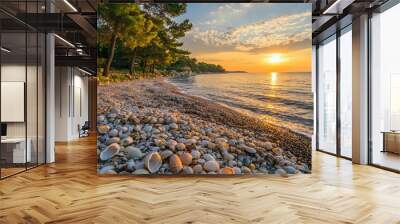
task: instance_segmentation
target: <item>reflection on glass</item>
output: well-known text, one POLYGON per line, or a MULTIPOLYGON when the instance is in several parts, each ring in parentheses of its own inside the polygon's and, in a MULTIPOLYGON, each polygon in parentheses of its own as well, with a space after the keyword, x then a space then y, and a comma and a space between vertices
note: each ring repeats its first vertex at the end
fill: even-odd
POLYGON ((31 151, 27 150, 26 137, 26 121, 24 116, 25 104, 26 76, 26 33, 2 33, 1 38, 2 45, 9 49, 9 52, 1 51, 2 56, 1 67, 1 122, 3 126, 3 130, 1 144, 1 169, 2 178, 25 170, 26 162, 30 162, 31 151))
POLYGON ((325 43, 319 46, 318 51, 318 120, 318 145, 319 149, 332 153, 336 153, 336 41, 335 36, 329 40, 325 43))
POLYGON ((400 5, 397 5, 379 14, 375 15, 371 21, 372 39, 372 50, 375 54, 372 54, 371 95, 371 119, 372 123, 371 127, 372 137, 372 163, 400 171, 400 112, 399 107, 400 85, 400 64, 398 58, 398 52, 400 52, 400 46, 398 41, 400 38, 400 34, 397 29, 392 28, 397 27, 400 20, 400 5))
POLYGON ((341 155, 350 158, 352 157, 352 34, 351 30, 341 35, 340 40, 340 98, 340 110, 341 132, 341 145, 340 149, 341 151, 341 155))

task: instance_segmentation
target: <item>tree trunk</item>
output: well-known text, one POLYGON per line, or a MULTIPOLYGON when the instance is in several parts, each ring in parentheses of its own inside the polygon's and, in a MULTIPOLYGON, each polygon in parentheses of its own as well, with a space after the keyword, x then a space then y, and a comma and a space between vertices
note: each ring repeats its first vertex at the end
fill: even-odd
POLYGON ((130 74, 132 77, 135 73, 135 67, 136 51, 136 47, 133 51, 133 54, 131 60, 130 70, 130 74))
POLYGON ((145 58, 143 64, 143 72, 146 73, 147 63, 147 58, 145 58))
POLYGON ((103 72, 103 76, 108 76, 109 74, 110 69, 113 58, 115 53, 115 49, 117 40, 117 35, 115 34, 113 34, 112 39, 110 45, 110 50, 109 55, 106 62, 104 66, 103 72))

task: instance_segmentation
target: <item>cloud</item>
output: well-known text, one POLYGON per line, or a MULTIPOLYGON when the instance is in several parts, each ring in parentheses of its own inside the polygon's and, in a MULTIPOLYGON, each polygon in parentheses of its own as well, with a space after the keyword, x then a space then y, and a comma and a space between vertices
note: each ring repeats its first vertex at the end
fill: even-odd
MULTIPOLYGON (((193 42, 205 44, 211 47, 227 47, 241 51, 249 51, 276 46, 287 45, 296 42, 300 42, 311 38, 311 13, 306 12, 286 16, 282 16, 272 19, 250 24, 243 25, 232 29, 227 32, 215 29, 200 30, 199 28, 195 28, 188 34, 193 40, 193 42)), ((225 5, 219 7, 216 11, 232 9, 233 5, 225 5)), ((210 21, 210 24, 219 22, 216 20, 214 21, 210 21)))
POLYGON ((218 7, 214 10, 209 13, 212 17, 212 19, 211 19, 199 24, 212 25, 220 25, 225 23, 228 21, 232 20, 233 18, 237 18, 245 14, 250 10, 255 7, 256 4, 252 3, 241 3, 237 4, 225 4, 218 7))
POLYGON ((255 4, 249 3, 242 3, 238 4, 225 4, 220 6, 216 8, 216 10, 210 12, 211 15, 221 15, 234 14, 238 14, 243 13, 247 11, 251 8, 253 8, 255 4))

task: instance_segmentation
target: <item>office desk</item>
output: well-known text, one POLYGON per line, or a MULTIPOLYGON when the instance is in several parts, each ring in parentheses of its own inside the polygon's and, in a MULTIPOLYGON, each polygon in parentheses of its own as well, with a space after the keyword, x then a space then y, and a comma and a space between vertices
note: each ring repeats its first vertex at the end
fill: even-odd
POLYGON ((29 162, 31 162, 31 143, 32 145, 31 139, 27 138, 25 143, 25 138, 7 138, 5 139, 1 139, 1 154, 2 160, 5 160, 5 163, 11 164, 9 163, 17 164, 29 162), (25 146, 26 142, 28 143, 25 152, 25 146))
POLYGON ((385 131, 387 132, 382 132, 383 134, 383 151, 381 152, 390 152, 398 154, 400 154, 400 132, 398 131, 385 131))

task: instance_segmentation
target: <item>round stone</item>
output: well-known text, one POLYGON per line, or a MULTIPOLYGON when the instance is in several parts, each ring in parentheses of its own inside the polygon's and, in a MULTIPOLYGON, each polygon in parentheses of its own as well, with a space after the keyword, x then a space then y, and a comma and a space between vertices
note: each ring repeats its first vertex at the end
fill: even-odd
POLYGON ((181 155, 180 154, 180 158, 182 162, 182 164, 187 166, 191 164, 192 162, 192 157, 191 153, 186 152, 184 153, 181 155))
POLYGON ((144 125, 143 131, 147 133, 152 131, 153 127, 150 125, 146 125, 145 127, 144 125))
POLYGON ((282 155, 283 152, 281 148, 275 147, 277 148, 272 148, 272 152, 276 155, 282 155))
POLYGON ((183 174, 185 174, 189 175, 194 173, 194 172, 192 168, 188 166, 185 166, 182 171, 183 174))
POLYGON ((229 148, 229 144, 225 142, 221 142, 217 143, 217 148, 221 150, 228 150, 229 148))
POLYGON ((108 134, 110 137, 116 137, 120 134, 119 133, 117 129, 113 129, 109 131, 108 134))
POLYGON ((132 137, 128 136, 130 137, 124 138, 121 142, 121 143, 123 146, 127 146, 133 144, 134 141, 132 137))
POLYGON ((271 142, 265 142, 264 145, 267 150, 271 150, 273 147, 271 142))
POLYGON ((224 153, 224 160, 229 161, 233 160, 234 158, 234 156, 232 154, 228 153, 224 153))
POLYGON ((161 157, 163 160, 166 159, 172 155, 173 155, 173 152, 170 150, 165 150, 161 152, 160 153, 161 157))
POLYGON ((285 177, 289 177, 288 176, 287 172, 283 169, 282 168, 278 168, 275 172, 275 174, 285 177))
POLYGON ((177 130, 179 128, 177 124, 176 123, 173 123, 169 124, 170 129, 173 130, 177 130))
POLYGON ((135 166, 135 164, 134 160, 131 159, 126 162, 127 168, 129 171, 133 171, 135 166))
POLYGON ((220 172, 222 174, 226 175, 230 175, 235 174, 234 169, 229 167, 225 167, 221 169, 220 172))
POLYGON ((241 171, 242 173, 246 174, 250 174, 251 172, 251 171, 248 167, 244 166, 242 166, 241 171))
POLYGON ((192 150, 191 152, 193 159, 200 159, 201 155, 201 153, 197 150, 192 150))
POLYGON ((204 169, 209 172, 215 172, 219 170, 219 163, 217 161, 213 160, 211 160, 207 161, 204 165, 204 169))
POLYGON ((241 169, 238 167, 234 167, 233 170, 234 168, 234 173, 237 174, 241 174, 241 169))
POLYGON ((101 134, 105 134, 109 131, 110 127, 107 125, 100 125, 96 128, 98 129, 98 133, 101 134))
POLYGON ((257 152, 256 149, 246 146, 244 148, 245 151, 251 154, 255 154, 257 152))
POLYGON ((176 141, 171 139, 171 141, 170 139, 167 143, 168 148, 172 150, 172 151, 176 151, 175 150, 177 143, 176 141))
POLYGON ((289 174, 295 174, 299 171, 297 169, 291 166, 286 166, 282 168, 289 174))
POLYGON ((186 148, 185 144, 181 143, 177 143, 175 147, 175 149, 181 151, 186 149, 186 148))
POLYGON ((130 158, 135 159, 139 159, 143 157, 143 154, 139 148, 131 146, 126 147, 123 151, 126 151, 127 153, 127 157, 130 158))
POLYGON ((145 175, 150 174, 148 173, 150 172, 145 169, 139 169, 135 170, 132 174, 137 175, 145 175))
POLYGON ((169 167, 172 172, 176 174, 180 172, 183 168, 183 165, 181 160, 178 155, 173 154, 175 155, 170 156, 169 159, 169 167))
POLYGON ((106 144, 107 145, 109 145, 115 143, 119 143, 120 142, 120 138, 118 137, 114 137, 107 139, 106 144))
POLYGON ((203 157, 205 161, 208 161, 215 160, 214 156, 213 156, 210 154, 205 154, 203 157))
POLYGON ((193 169, 194 173, 197 174, 201 174, 203 170, 203 169, 202 165, 198 164, 194 166, 193 169))

